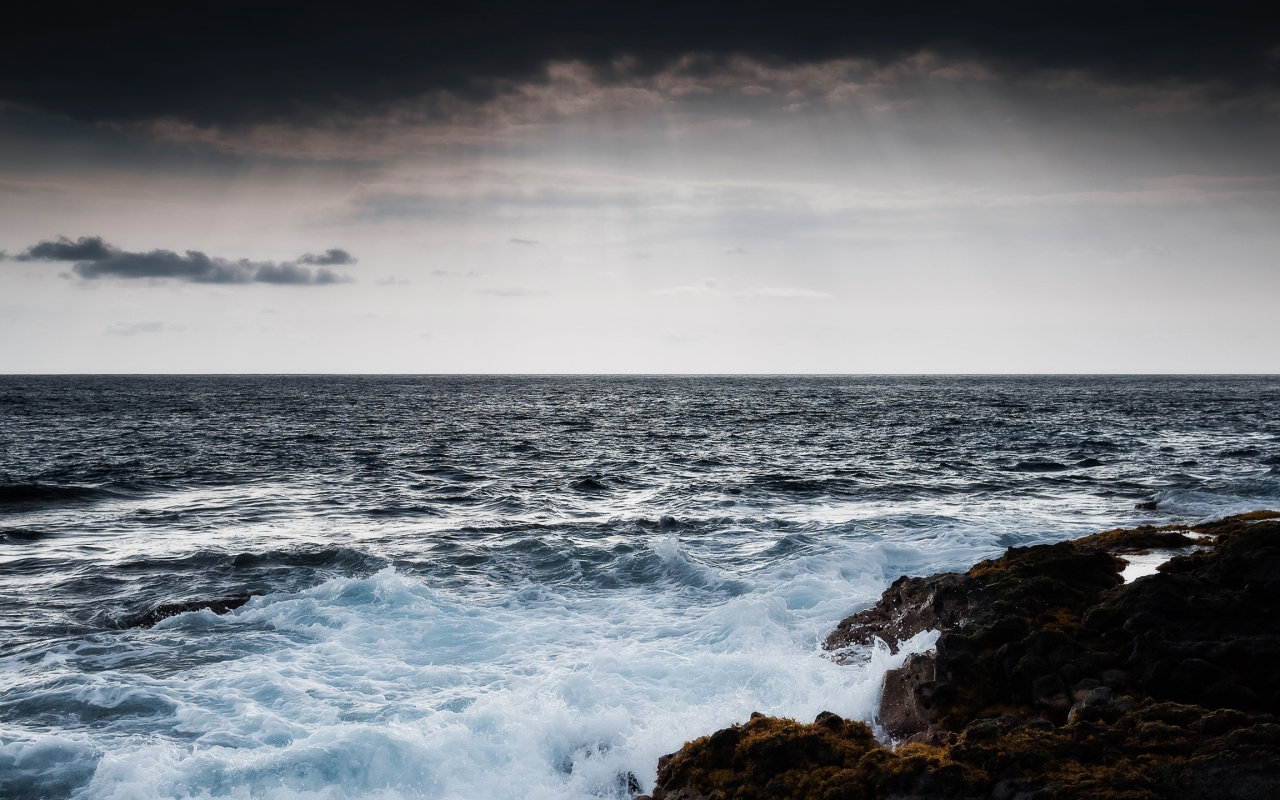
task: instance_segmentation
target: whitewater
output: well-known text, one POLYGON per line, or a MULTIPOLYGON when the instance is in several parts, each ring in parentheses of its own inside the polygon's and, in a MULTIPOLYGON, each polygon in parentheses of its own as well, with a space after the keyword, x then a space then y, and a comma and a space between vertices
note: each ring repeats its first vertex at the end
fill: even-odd
POLYGON ((0 796, 8 798, 627 798, 651 788, 658 756, 757 711, 809 721, 823 710, 871 722, 883 673, 932 641, 926 633, 897 655, 876 647, 834 659, 820 644, 841 618, 871 603, 896 577, 962 569, 1013 546, 1060 540, 1112 527, 1200 520, 1280 504, 1280 379, 1265 377, 209 377, 10 377, 0 378, 0 796), (164 604, 239 597, 233 610, 156 614, 164 604))

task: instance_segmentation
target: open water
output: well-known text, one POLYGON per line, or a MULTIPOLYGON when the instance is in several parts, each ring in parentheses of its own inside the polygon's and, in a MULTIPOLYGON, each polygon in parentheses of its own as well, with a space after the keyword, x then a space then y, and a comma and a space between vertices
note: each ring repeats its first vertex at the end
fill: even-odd
POLYGON ((965 568, 1012 545, 1059 540, 1115 526, 1197 519, 1280 505, 1280 378, 994 378, 0 377, 0 797, 612 798, 651 788, 657 757, 754 711, 810 719, 823 710, 870 720, 889 653, 876 650, 851 666, 834 664, 819 644, 840 618, 868 604, 897 576, 965 568), (252 596, 224 616, 203 609, 162 618, 166 603, 252 596))

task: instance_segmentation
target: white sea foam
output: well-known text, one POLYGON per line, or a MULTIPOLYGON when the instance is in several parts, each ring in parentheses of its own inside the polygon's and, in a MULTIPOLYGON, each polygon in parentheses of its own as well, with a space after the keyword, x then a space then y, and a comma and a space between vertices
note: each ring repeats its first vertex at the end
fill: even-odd
POLYGON ((750 536, 656 535, 605 571, 546 584, 533 581, 442 586, 429 578, 388 568, 367 577, 334 578, 305 590, 265 595, 222 617, 203 610, 166 619, 153 628, 45 646, 35 659, 11 655, 0 666, 11 687, 5 697, 8 717, 27 720, 22 729, 0 725, 0 795, 99 798, 222 797, 590 798, 627 796, 628 775, 651 789, 657 758, 690 739, 746 719, 753 710, 810 721, 823 710, 871 722, 884 673, 912 652, 933 646, 927 633, 897 655, 876 648, 842 666, 821 650, 820 641, 839 619, 873 600, 895 576, 961 568, 1003 550, 1005 530, 1036 528, 993 512, 981 527, 962 523, 926 529, 918 538, 750 536))
POLYGON ((669 574, 655 586, 577 594, 531 583, 480 605, 388 568, 368 578, 339 578, 300 593, 265 596, 222 618, 205 611, 173 616, 130 642, 136 664, 172 656, 226 637, 262 640, 263 647, 238 657, 157 676, 122 669, 68 674, 47 702, 66 709, 114 709, 109 730, 72 739, 58 734, 6 744, 0 756, 48 778, 97 762, 91 779, 75 795, 87 798, 136 798, 192 796, 301 797, 575 798, 625 796, 628 773, 650 789, 657 759, 685 741, 747 718, 753 710, 808 720, 825 710, 870 721, 884 672, 906 657, 877 650, 864 665, 839 666, 824 656, 817 643, 838 613, 871 600, 885 584, 885 562, 929 558, 900 544, 892 548, 869 544, 792 560, 766 574, 736 576, 702 563, 672 536, 650 542, 669 574), (120 718, 125 704, 137 710, 134 718, 120 718))

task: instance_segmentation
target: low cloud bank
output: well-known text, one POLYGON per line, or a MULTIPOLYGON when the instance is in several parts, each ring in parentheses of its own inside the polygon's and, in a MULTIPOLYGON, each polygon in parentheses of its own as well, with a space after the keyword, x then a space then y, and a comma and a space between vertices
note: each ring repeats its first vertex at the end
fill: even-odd
POLYGON ((231 284, 264 283, 286 285, 324 285, 351 281, 351 277, 336 272, 328 267, 355 264, 357 260, 344 250, 335 248, 318 255, 309 253, 290 261, 255 261, 248 259, 234 260, 210 256, 200 251, 188 250, 183 254, 161 249, 144 252, 129 252, 106 243, 102 237, 81 237, 76 240, 61 237, 52 241, 42 241, 28 248, 14 258, 19 261, 75 262, 72 271, 82 278, 91 280, 106 277, 130 279, 167 278, 198 283, 231 284))

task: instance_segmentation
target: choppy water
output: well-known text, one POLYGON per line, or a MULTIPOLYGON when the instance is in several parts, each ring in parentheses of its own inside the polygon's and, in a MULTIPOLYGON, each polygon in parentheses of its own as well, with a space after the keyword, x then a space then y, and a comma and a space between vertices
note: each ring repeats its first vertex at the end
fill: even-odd
POLYGON ((823 657, 818 643, 840 618, 871 601, 899 574, 963 568, 1012 544, 1052 541, 1117 525, 1208 517, 1280 504, 1280 380, 1272 378, 48 378, 0 377, 0 797, 306 797, 573 798, 629 796, 629 777, 649 789, 658 755, 757 710, 808 719, 823 709, 867 719, 887 656, 842 667, 823 657), (243 594, 255 597, 224 617, 201 611, 135 626, 163 603, 243 594))

